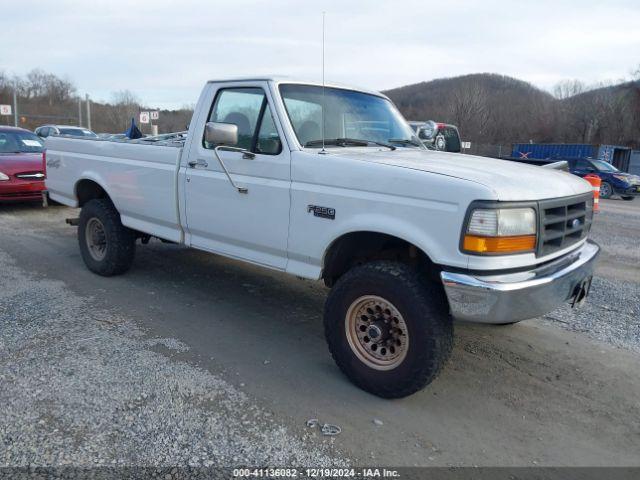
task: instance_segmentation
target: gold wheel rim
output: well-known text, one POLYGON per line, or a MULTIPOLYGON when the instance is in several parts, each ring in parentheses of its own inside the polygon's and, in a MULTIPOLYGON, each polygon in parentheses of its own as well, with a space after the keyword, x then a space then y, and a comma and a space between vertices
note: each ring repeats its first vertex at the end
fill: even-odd
POLYGON ((88 250, 92 258, 97 261, 101 261, 106 257, 107 245, 106 234, 102 223, 98 218, 92 217, 87 223, 85 230, 85 237, 88 250))
POLYGON ((381 297, 373 295, 366 295, 355 300, 348 309, 345 319, 345 328, 348 342, 354 354, 368 367, 378 370, 392 370, 401 364, 406 357, 409 345, 409 336, 406 322, 396 307, 389 301, 381 297))

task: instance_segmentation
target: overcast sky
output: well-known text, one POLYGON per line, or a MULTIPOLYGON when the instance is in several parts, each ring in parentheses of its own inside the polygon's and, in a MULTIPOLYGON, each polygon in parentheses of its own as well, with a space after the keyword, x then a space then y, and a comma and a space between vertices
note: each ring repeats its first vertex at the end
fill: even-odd
POLYGON ((269 73, 320 80, 322 11, 326 11, 326 79, 381 90, 432 79, 479 72, 495 72, 530 81, 542 88, 550 89, 559 79, 576 78, 590 83, 627 78, 640 63, 640 1, 543 0, 524 2, 515 0, 447 1, 277 1, 226 0, 192 1, 93 0, 75 1, 2 0, 0 11, 0 71, 21 75, 37 67, 72 80, 81 94, 88 93, 96 100, 110 100, 114 90, 130 89, 149 106, 173 108, 195 103, 202 84, 208 79, 269 73))

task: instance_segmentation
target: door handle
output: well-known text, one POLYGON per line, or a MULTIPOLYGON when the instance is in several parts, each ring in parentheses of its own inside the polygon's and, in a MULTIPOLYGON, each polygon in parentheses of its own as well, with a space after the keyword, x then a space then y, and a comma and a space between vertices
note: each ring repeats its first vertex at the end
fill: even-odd
POLYGON ((196 159, 198 160, 189 160, 188 163, 189 167, 194 168, 198 167, 196 166, 204 167, 208 167, 208 163, 205 161, 201 159, 196 159))

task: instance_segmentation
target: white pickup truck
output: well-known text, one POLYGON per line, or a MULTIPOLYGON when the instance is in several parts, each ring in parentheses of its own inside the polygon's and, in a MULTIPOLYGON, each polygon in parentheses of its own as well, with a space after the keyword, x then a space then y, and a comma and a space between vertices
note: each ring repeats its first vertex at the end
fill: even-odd
POLYGON ((571 174, 511 162, 426 150, 389 99, 379 93, 333 85, 325 86, 274 78, 251 78, 207 83, 201 94, 185 140, 145 144, 92 139, 51 137, 46 140, 47 187, 52 200, 82 209, 77 223, 80 251, 89 270, 104 276, 123 274, 132 264, 137 241, 154 237, 314 280, 322 279, 331 289, 326 302, 323 322, 331 354, 342 371, 358 386, 381 397, 402 397, 417 391, 434 380, 452 350, 453 319, 496 324, 511 323, 545 314, 564 302, 581 303, 586 297, 599 247, 587 239, 593 216, 591 185, 571 174))

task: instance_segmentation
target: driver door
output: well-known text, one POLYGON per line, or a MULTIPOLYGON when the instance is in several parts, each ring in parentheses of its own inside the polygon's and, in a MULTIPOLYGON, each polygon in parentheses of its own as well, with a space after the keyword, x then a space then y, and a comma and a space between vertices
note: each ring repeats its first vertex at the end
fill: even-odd
POLYGON ((595 170, 592 164, 588 160, 584 159, 577 159, 575 162, 575 166, 572 173, 579 176, 583 177, 588 174, 594 172, 595 170))
POLYGON ((273 108, 267 82, 256 82, 248 85, 221 84, 213 87, 209 96, 211 105, 207 118, 203 120, 190 149, 188 166, 183 164, 187 243, 198 248, 282 270, 286 269, 290 197, 290 151, 283 143, 282 129, 272 114, 273 108), (204 142, 204 124, 209 121, 235 124, 238 129, 238 146, 255 154, 253 158, 240 152, 218 150, 218 154, 235 183, 247 189, 247 193, 241 193, 232 185, 216 157, 215 146, 204 142))

